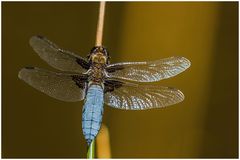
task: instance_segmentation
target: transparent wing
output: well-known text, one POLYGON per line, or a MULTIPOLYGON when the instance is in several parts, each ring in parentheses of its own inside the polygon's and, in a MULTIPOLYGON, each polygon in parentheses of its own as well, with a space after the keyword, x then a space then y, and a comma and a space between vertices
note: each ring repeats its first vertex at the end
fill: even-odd
POLYGON ((28 67, 20 70, 18 77, 23 80, 31 86, 44 93, 50 96, 59 100, 66 101, 79 101, 83 99, 85 95, 85 79, 84 75, 77 75, 61 73, 56 73, 33 67, 28 67))
POLYGON ((167 58, 154 61, 146 62, 126 62, 113 64, 108 66, 106 70, 108 71, 108 76, 111 78, 117 78, 134 81, 141 82, 153 82, 172 77, 182 72, 187 69, 190 65, 191 64, 189 60, 183 57, 169 57, 171 58, 167 58))
POLYGON ((88 68, 89 70, 89 63, 83 58, 69 51, 64 50, 59 48, 57 45, 50 41, 46 38, 41 36, 33 36, 30 40, 30 44, 36 53, 51 66, 62 71, 67 71, 80 73, 85 72, 88 68))
POLYGON ((108 80, 105 83, 107 90, 105 90, 105 100, 104 100, 106 104, 115 108, 121 109, 132 110, 142 110, 154 108, 159 108, 175 104, 180 102, 184 100, 184 94, 179 90, 174 88, 151 85, 141 85, 132 83, 117 81, 108 80))

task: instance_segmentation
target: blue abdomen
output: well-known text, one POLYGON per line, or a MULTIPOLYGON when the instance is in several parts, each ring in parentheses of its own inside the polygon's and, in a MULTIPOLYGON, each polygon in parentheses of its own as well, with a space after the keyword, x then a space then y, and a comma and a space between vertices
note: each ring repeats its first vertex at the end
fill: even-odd
POLYGON ((94 138, 95 138, 99 131, 101 126, 103 111, 103 90, 101 86, 97 85, 91 85, 88 89, 83 108, 82 117, 82 125, 83 133, 88 144, 89 146, 94 138))

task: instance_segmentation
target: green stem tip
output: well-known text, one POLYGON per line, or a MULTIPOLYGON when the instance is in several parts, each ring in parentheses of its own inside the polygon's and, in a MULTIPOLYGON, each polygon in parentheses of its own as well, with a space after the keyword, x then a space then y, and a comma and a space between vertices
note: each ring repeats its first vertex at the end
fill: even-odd
POLYGON ((87 158, 89 159, 93 159, 95 155, 95 140, 92 140, 92 141, 89 147, 88 146, 87 158))

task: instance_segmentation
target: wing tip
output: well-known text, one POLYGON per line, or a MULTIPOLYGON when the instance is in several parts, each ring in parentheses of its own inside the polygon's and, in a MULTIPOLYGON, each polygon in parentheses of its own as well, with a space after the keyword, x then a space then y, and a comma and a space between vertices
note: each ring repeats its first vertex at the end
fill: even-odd
POLYGON ((18 78, 21 79, 22 79, 22 75, 24 68, 22 69, 18 72, 18 78))
POLYGON ((35 42, 36 41, 40 39, 43 40, 44 38, 44 36, 38 35, 34 35, 36 36, 32 36, 29 41, 29 43, 32 47, 35 42))
POLYGON ((186 69, 190 67, 191 65, 191 61, 184 57, 182 57, 182 58, 186 65, 185 64, 186 68, 186 69))
POLYGON ((18 73, 18 78, 20 79, 24 79, 24 72, 25 74, 27 70, 32 70, 36 68, 34 67, 29 66, 22 68, 18 73))
POLYGON ((33 37, 36 37, 42 39, 45 37, 41 35, 36 35, 33 37))
POLYGON ((178 95, 180 100, 178 101, 181 102, 185 99, 185 95, 184 94, 181 90, 177 89, 178 95))
POLYGON ((190 67, 191 65, 191 61, 188 59, 182 56, 174 56, 170 58, 181 60, 179 61, 182 62, 186 65, 183 65, 187 68, 186 69, 190 67))
POLYGON ((170 103, 169 105, 165 105, 167 106, 177 104, 181 102, 185 99, 185 97, 184 93, 180 90, 176 88, 172 87, 166 87, 169 89, 173 91, 174 92, 175 92, 173 99, 176 99, 175 103, 170 103))
POLYGON ((176 56, 176 58, 179 58, 184 65, 185 69, 189 68, 191 65, 191 61, 188 59, 182 56, 176 56))
POLYGON ((27 66, 22 69, 34 69, 36 68, 31 66, 27 66))
POLYGON ((30 38, 31 39, 36 39, 34 38, 40 39, 44 39, 44 36, 40 35, 35 35, 30 38))

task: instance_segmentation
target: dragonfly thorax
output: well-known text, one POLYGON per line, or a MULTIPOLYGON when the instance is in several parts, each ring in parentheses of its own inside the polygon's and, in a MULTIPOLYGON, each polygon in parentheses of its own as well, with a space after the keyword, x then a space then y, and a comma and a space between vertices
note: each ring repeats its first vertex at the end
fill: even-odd
POLYGON ((89 83, 90 81, 100 84, 102 83, 105 77, 105 64, 95 63, 93 63, 88 72, 89 77, 89 81, 88 79, 89 83))

